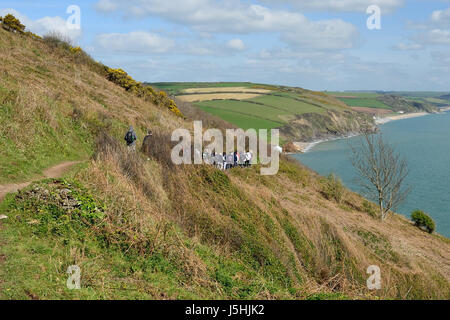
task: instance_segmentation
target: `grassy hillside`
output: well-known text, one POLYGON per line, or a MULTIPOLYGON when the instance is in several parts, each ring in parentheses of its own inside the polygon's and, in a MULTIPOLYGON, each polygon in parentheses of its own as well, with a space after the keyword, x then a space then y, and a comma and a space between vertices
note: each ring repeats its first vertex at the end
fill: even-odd
POLYGON ((333 136, 359 132, 373 129, 373 118, 364 113, 354 110, 338 99, 320 92, 316 92, 298 88, 247 83, 223 83, 159 83, 153 84, 164 90, 168 90, 177 98, 178 104, 191 103, 200 110, 221 118, 234 125, 246 129, 266 129, 279 128, 284 142, 307 141, 333 136))
POLYGON ((326 92, 330 95, 345 103, 349 106, 356 110, 382 115, 391 112, 393 113, 401 111, 406 112, 436 112, 438 108, 448 106, 450 102, 442 98, 443 93, 411 92, 355 92, 347 91, 345 92, 326 92))
MULTIPOLYGON (((65 159, 89 161, 76 167, 65 178, 40 181, 15 194, 10 194, 0 205, 0 213, 9 217, 0 221, 0 299, 277 299, 369 299, 386 298, 411 299, 450 298, 450 242, 441 236, 428 234, 411 225, 405 218, 395 215, 385 224, 374 216, 373 205, 347 190, 340 198, 333 194, 332 182, 285 158, 281 161, 279 175, 261 177, 258 165, 248 169, 237 169, 224 173, 209 166, 173 166, 169 158, 171 131, 181 127, 193 129, 190 120, 179 117, 174 112, 112 82, 89 60, 80 60, 64 46, 51 46, 45 41, 0 30, 0 92, 2 133, 0 140, 0 181, 31 179, 48 165, 65 159), (123 136, 130 124, 136 128, 140 142, 147 127, 154 131, 150 155, 130 154, 123 145, 123 136), (374 264, 381 266, 383 289, 375 292, 366 289, 367 267, 374 264), (82 289, 73 291, 66 289, 67 267, 76 264, 82 269, 82 289)), ((205 117, 206 123, 222 123, 216 119, 205 117)), ((301 99, 313 99, 310 92, 301 99)))

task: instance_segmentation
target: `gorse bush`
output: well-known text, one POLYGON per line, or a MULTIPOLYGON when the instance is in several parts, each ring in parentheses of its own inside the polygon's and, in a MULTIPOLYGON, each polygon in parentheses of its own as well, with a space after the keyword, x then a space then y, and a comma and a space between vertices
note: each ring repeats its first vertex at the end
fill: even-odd
POLYGON ((26 33, 25 32, 25 26, 21 23, 19 19, 15 18, 12 14, 7 14, 4 18, 0 17, 0 22, 2 22, 2 26, 5 30, 22 34, 26 33))
POLYGON ((21 23, 19 19, 15 18, 12 14, 9 14, 4 17, 0 17, 0 22, 2 26, 2 28, 8 31, 25 35, 35 39, 42 39, 41 37, 29 31, 25 31, 25 26, 21 23))
POLYGON ((150 86, 146 86, 141 83, 136 81, 123 70, 119 68, 120 69, 113 69, 105 66, 105 70, 108 80, 116 84, 139 97, 158 105, 165 107, 178 116, 182 117, 183 115, 179 109, 178 109, 174 100, 170 99, 165 92, 162 91, 157 93, 150 86))
POLYGON ((435 223, 431 217, 424 212, 420 210, 417 210, 412 213, 411 217, 413 222, 414 222, 417 227, 425 229, 428 233, 433 233, 435 229, 435 223))

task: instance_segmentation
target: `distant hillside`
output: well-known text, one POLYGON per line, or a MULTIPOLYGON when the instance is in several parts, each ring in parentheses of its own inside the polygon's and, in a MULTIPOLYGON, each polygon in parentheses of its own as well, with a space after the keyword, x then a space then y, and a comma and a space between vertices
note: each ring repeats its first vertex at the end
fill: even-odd
MULTIPOLYGON (((41 39, 0 29, 0 184, 34 180, 45 168, 66 160, 85 160, 62 178, 39 181, 0 202, 0 214, 9 218, 0 220, 0 299, 381 299, 450 299, 450 241, 442 236, 421 231, 405 218, 394 214, 384 224, 376 216, 373 204, 344 188, 334 180, 321 177, 283 156, 276 176, 260 176, 260 165, 223 172, 207 165, 173 165, 170 158, 172 131, 181 128, 192 130, 192 119, 224 125, 213 116, 191 110, 181 116, 166 93, 142 87, 121 70, 109 70, 69 44, 53 39, 41 39), (382 290, 370 291, 367 287, 367 267, 378 264, 382 271, 382 290), (68 267, 73 265, 81 267, 81 290, 69 290, 66 285, 68 267), (131 124, 137 130, 139 151, 131 154, 124 145, 124 135, 131 124), (141 154, 139 148, 147 128, 153 130, 149 153, 141 154)), ((322 94, 287 88, 275 89, 286 99, 316 107, 326 115, 345 114, 346 106, 322 94)), ((348 117, 359 113, 348 111, 348 117)))
POLYGON ((346 91, 344 92, 327 92, 327 94, 332 95, 355 109, 365 112, 381 115, 385 114, 389 111, 397 112, 401 111, 406 112, 428 112, 430 113, 437 112, 440 107, 450 106, 450 101, 440 98, 443 93, 433 92, 389 92, 373 91, 369 92, 359 91, 346 91))
POLYGON ((280 129, 282 139, 286 142, 308 141, 330 137, 347 135, 351 133, 357 133, 374 129, 373 118, 366 114, 352 109, 339 100, 320 92, 316 92, 299 88, 248 83, 225 83, 154 83, 150 85, 169 91, 176 99, 182 110, 184 104, 190 103, 202 110, 244 129, 252 128, 257 129, 263 128, 267 129, 276 128, 280 129))

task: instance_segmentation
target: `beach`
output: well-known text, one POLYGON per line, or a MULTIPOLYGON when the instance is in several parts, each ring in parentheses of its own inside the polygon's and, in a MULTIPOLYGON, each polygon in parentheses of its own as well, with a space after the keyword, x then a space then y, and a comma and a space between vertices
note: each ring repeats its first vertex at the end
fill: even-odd
POLYGON ((309 151, 315 146, 321 143, 329 141, 332 141, 344 139, 351 138, 359 135, 359 133, 350 133, 350 134, 343 136, 332 137, 323 139, 316 140, 311 142, 293 142, 293 143, 297 150, 301 153, 305 153, 309 151))
POLYGON ((377 119, 375 121, 376 125, 383 124, 393 121, 408 119, 413 118, 425 116, 430 114, 426 112, 420 112, 418 113, 412 113, 395 115, 377 119))

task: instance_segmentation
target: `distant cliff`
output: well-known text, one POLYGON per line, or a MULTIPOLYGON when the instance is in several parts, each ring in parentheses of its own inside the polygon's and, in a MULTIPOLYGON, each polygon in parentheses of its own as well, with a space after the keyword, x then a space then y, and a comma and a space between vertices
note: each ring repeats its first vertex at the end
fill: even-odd
POLYGON ((294 141, 306 142, 333 137, 338 137, 361 133, 369 131, 376 131, 376 126, 372 117, 363 113, 354 112, 349 110, 341 111, 330 110, 323 114, 306 114, 299 116, 288 124, 280 128, 281 136, 288 141, 294 141))

